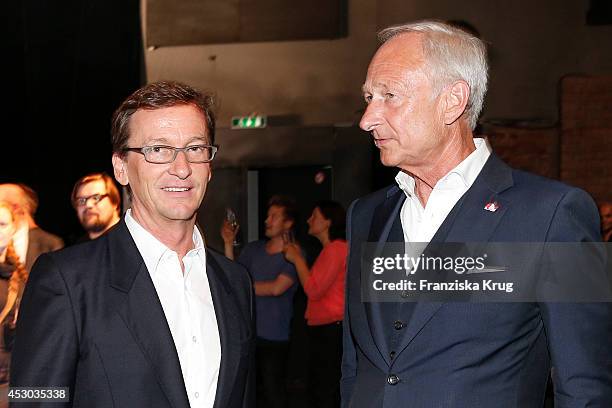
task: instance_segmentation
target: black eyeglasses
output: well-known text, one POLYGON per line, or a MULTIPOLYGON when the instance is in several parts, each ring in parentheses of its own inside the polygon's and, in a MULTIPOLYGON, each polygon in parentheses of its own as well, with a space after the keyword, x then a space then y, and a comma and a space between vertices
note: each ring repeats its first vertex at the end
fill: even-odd
POLYGON ((193 163, 206 163, 212 161, 219 147, 210 145, 195 145, 187 146, 183 148, 179 148, 171 146, 159 145, 152 146, 125 148, 122 150, 125 152, 131 151, 143 154, 146 161, 150 163, 159 164, 164 164, 173 162, 176 159, 178 152, 184 152, 188 162, 193 163))
POLYGON ((76 197, 74 203, 75 205, 79 207, 86 206, 89 201, 92 200, 93 204, 96 205, 102 200, 107 197, 108 197, 108 194, 94 194, 89 196, 83 197, 76 197))

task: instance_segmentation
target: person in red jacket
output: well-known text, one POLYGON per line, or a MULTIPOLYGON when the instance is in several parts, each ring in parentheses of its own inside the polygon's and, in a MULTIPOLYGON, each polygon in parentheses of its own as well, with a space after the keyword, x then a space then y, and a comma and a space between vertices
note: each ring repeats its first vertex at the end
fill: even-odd
POLYGON ((332 201, 320 201, 316 205, 308 222, 309 228, 308 233, 320 241, 323 249, 310 269, 296 243, 287 243, 283 249, 286 259, 295 265, 300 280, 308 299, 305 317, 309 327, 311 356, 310 361, 311 367, 309 385, 309 393, 313 401, 313 406, 324 408, 329 407, 338 407, 340 402, 339 383, 341 373, 342 343, 342 322, 344 314, 346 263, 348 248, 345 238, 345 210, 339 203, 332 201))

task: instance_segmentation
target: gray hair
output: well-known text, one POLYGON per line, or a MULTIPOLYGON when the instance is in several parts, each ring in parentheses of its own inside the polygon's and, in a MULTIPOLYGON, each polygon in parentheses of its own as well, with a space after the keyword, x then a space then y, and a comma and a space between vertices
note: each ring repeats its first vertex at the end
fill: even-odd
POLYGON ((384 29, 377 34, 381 44, 398 35, 406 33, 418 33, 423 35, 423 51, 425 58, 425 73, 432 83, 434 91, 433 97, 437 97, 444 87, 457 80, 464 80, 469 85, 470 93, 465 113, 472 130, 476 127, 477 121, 482 108, 487 88, 488 76, 488 68, 486 52, 486 46, 483 41, 460 29, 441 22, 430 20, 416 22, 389 27, 384 29))

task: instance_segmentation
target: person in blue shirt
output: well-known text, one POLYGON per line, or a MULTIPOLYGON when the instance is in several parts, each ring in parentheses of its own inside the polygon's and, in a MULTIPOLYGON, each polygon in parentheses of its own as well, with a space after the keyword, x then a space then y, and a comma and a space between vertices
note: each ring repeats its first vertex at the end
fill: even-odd
MULTIPOLYGON (((285 385, 290 326, 293 310, 293 299, 297 286, 297 272, 293 264, 286 260, 282 251, 295 223, 296 215, 295 200, 286 196, 274 196, 269 200, 265 229, 266 240, 261 240, 250 243, 244 248, 237 259, 251 274, 254 284, 255 295, 257 340, 256 353, 257 381, 257 405, 264 407, 286 407, 287 401, 285 385)), ((238 230, 225 223, 222 230, 222 236, 225 243, 225 253, 228 258, 234 259, 232 243, 238 230)))

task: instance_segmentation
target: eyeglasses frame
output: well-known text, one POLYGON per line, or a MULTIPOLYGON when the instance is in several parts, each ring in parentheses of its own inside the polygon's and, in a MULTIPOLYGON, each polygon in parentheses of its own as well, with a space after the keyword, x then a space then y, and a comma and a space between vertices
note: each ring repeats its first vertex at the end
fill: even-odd
POLYGON ((192 145, 181 148, 176 147, 167 145, 157 145, 138 147, 130 147, 122 149, 123 152, 134 152, 142 154, 147 162, 154 164, 166 164, 174 162, 179 152, 184 152, 186 158, 189 163, 207 163, 211 162, 214 158, 219 148, 214 145, 209 145, 202 144, 198 145, 192 145), (160 162, 155 162, 147 160, 146 151, 154 148, 168 148, 173 150, 174 152, 172 159, 168 161, 160 162), (201 161, 191 161, 187 156, 187 150, 196 147, 205 147, 211 149, 211 157, 209 160, 201 161))
POLYGON ((76 197, 73 204, 76 207, 85 207, 89 201, 91 199, 97 196, 99 196, 98 200, 94 200, 94 205, 96 205, 106 198, 109 197, 109 193, 101 194, 96 193, 85 197, 76 197), (83 201, 82 205, 78 202, 83 201))

